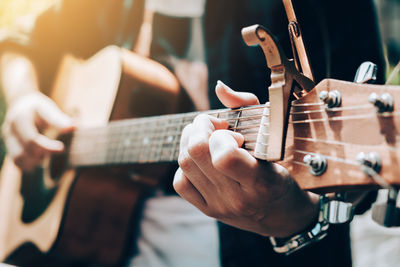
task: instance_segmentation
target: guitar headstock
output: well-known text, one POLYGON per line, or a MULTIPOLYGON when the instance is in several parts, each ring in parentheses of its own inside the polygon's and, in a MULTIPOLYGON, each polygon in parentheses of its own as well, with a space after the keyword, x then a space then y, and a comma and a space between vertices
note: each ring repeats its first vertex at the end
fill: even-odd
POLYGON ((285 157, 281 164, 287 168, 302 188, 318 192, 328 192, 378 187, 378 183, 396 186, 400 186, 400 121, 398 117, 400 113, 400 108, 396 103, 400 98, 400 86, 388 86, 359 84, 330 79, 325 79, 310 92, 302 98, 292 102, 287 138, 285 157))

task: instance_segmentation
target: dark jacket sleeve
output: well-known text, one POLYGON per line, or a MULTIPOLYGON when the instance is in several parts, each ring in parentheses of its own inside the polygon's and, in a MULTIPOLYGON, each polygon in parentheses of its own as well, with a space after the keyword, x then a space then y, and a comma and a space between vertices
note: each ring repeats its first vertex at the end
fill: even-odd
MULTIPOLYGON (((243 41, 240 32, 243 27, 258 24, 264 25, 276 36, 288 57, 292 58, 287 25, 287 20, 283 5, 281 0, 261 1, 256 0, 238 1, 233 5, 227 0, 208 1, 205 25, 206 31, 207 57, 210 75, 210 97, 213 108, 221 106, 213 90, 218 79, 222 80, 235 89, 256 93, 262 103, 268 99, 267 89, 270 83, 269 74, 262 51, 257 47, 247 47, 243 41)), ((351 1, 341 0, 328 0, 324 1, 312 0, 296 0, 295 4, 296 10, 317 83, 325 78, 334 78, 343 80, 352 81, 359 65, 365 61, 372 61, 378 65, 378 82, 383 83, 385 67, 375 9, 373 1, 355 0, 351 1)))

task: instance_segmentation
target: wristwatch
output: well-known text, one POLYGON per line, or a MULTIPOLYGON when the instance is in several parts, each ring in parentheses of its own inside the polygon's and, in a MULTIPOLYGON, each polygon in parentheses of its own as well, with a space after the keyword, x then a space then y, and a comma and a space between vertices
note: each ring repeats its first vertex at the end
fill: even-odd
POLYGON ((314 226, 301 233, 298 233, 291 237, 281 238, 269 237, 271 243, 275 252, 286 255, 288 255, 322 239, 327 235, 329 224, 326 218, 326 212, 325 207, 328 200, 325 196, 321 196, 320 199, 318 220, 314 226))

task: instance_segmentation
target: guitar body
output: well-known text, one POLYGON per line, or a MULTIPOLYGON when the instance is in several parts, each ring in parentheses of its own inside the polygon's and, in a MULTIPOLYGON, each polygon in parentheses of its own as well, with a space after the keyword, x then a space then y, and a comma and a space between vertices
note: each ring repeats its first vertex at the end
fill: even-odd
MULTIPOLYGON (((39 168, 32 174, 21 173, 11 160, 6 158, 1 172, 0 191, 0 260, 19 265, 61 265, 61 261, 68 262, 72 265, 74 261, 97 263, 101 265, 119 265, 133 240, 133 236, 140 208, 139 202, 148 189, 156 185, 160 177, 168 170, 169 166, 154 168, 147 166, 104 167, 62 170, 60 177, 50 177, 48 168, 39 168)), ((111 120, 162 114, 176 112, 176 102, 178 98, 179 84, 172 73, 156 62, 116 47, 107 47, 85 62, 67 55, 62 61, 51 97, 66 113, 75 118, 77 126, 94 127, 105 125, 111 120)))

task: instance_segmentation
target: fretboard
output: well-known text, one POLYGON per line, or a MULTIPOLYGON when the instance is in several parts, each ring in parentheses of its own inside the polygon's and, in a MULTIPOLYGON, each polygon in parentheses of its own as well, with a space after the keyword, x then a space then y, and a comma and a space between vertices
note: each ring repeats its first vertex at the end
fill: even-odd
MULTIPOLYGON (((126 164, 168 162, 173 162, 178 159, 180 139, 183 128, 192 121, 200 112, 158 116, 123 120, 110 122, 107 126, 87 129, 79 129, 74 131, 69 151, 69 165, 73 167, 88 166, 126 164)), ((245 136, 245 149, 252 151, 254 148, 262 114, 265 107, 264 105, 255 106, 238 109, 225 109, 202 112, 213 116, 227 120, 231 130, 239 132, 245 136)))

